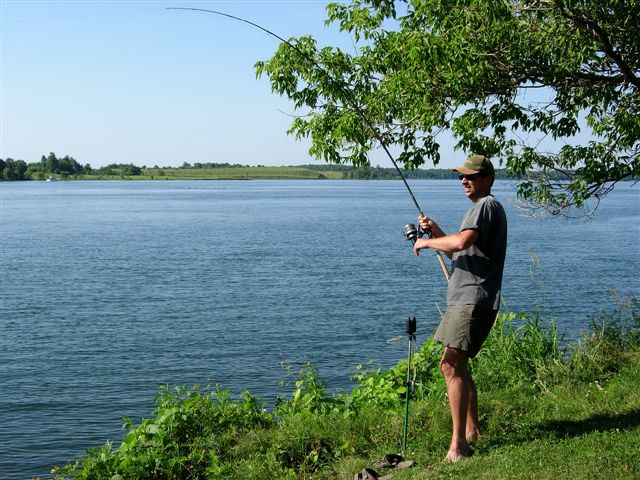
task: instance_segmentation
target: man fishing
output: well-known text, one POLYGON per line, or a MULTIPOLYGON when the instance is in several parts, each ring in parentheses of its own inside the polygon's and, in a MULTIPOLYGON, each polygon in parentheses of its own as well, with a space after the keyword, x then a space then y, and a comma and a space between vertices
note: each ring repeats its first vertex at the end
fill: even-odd
POLYGON ((468 369, 468 360, 476 356, 492 327, 498 312, 507 241, 507 221, 503 207, 490 193, 496 175, 492 164, 485 156, 473 155, 462 166, 456 167, 465 195, 473 203, 464 216, 458 232, 448 235, 431 219, 423 215, 418 216, 421 228, 431 232, 431 238, 419 238, 414 245, 414 251, 418 256, 422 249, 431 248, 443 251, 452 261, 452 271, 448 286, 446 311, 442 318, 434 338, 445 346, 440 365, 446 383, 452 418, 453 428, 451 442, 445 461, 456 462, 472 454, 468 443, 481 435, 478 419, 478 404, 477 389, 468 369))

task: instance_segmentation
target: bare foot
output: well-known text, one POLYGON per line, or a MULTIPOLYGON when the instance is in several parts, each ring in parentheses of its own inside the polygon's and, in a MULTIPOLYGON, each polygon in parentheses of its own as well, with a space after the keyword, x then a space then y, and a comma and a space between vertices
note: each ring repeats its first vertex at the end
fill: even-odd
POLYGON ((481 436, 481 434, 480 430, 475 429, 477 430, 471 430, 466 433, 466 438, 467 442, 478 440, 481 436))
POLYGON ((468 445, 467 445, 457 449, 452 448, 448 451, 447 455, 444 460, 445 463, 455 463, 467 457, 471 456, 471 450, 468 445))

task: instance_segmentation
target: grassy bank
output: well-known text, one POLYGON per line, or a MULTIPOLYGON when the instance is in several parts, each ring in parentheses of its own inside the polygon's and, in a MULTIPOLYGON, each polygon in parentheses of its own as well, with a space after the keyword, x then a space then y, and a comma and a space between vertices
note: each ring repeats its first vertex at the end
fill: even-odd
POLYGON ((302 167, 271 167, 265 166, 247 167, 211 168, 144 168, 139 175, 118 174, 114 175, 77 175, 75 179, 92 180, 209 180, 245 180, 268 179, 343 179, 343 173, 339 171, 318 171, 302 167))
MULTIPOLYGON (((317 179, 399 180, 400 176, 395 168, 365 167, 356 167, 343 165, 323 164, 315 164, 292 166, 249 166, 224 164, 210 167, 206 166, 190 167, 138 167, 128 164, 126 165, 114 165, 97 169, 90 169, 89 172, 70 174, 51 173, 54 178, 65 180, 247 180, 270 179, 286 179, 290 180, 317 179)), ((457 173, 449 169, 431 169, 404 170, 403 175, 408 179, 457 179, 457 173)), ((41 171, 29 174, 25 179, 35 179, 44 180, 51 174, 41 171)), ((496 174, 498 179, 512 178, 503 170, 498 170, 496 174)))
POLYGON ((144 170, 144 176, 151 179, 168 179, 191 180, 205 179, 218 180, 226 179, 231 180, 254 179, 320 179, 324 178, 331 179, 342 178, 342 172, 330 171, 319 172, 307 168, 297 167, 278 167, 258 166, 256 167, 212 168, 188 169, 179 168, 171 169, 166 168, 162 169, 149 168, 144 170))
MULTIPOLYGON (((516 479, 627 479, 640 478, 640 315, 638 301, 631 297, 607 313, 601 313, 579 342, 565 346, 553 324, 534 318, 509 314, 501 315, 481 354, 471 363, 480 394, 480 416, 485 435, 473 444, 474 455, 452 466, 442 462, 450 437, 450 418, 444 385, 437 368, 441 348, 429 339, 414 358, 417 369, 416 385, 410 405, 408 449, 404 456, 417 462, 413 468, 392 471, 396 479, 516 479)), ((138 425, 126 424, 127 433, 119 447, 109 444, 88 452, 82 459, 57 471, 81 479, 349 479, 389 453, 401 453, 406 360, 387 371, 361 371, 356 377, 357 386, 350 394, 327 394, 316 370, 308 364, 300 370, 291 396, 280 400, 272 413, 263 409, 262 402, 246 392, 238 399, 222 388, 168 388, 157 394, 155 415, 138 425)))

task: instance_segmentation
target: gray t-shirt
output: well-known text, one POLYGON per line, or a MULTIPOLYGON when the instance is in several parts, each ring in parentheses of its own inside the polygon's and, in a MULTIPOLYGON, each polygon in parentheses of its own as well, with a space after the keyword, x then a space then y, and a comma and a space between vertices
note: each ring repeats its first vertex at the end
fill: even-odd
POLYGON ((474 230, 480 235, 477 241, 467 249, 453 254, 452 259, 452 271, 448 286, 447 305, 471 304, 497 310, 500 303, 500 297, 507 242, 507 221, 505 212, 502 206, 491 194, 476 201, 466 213, 462 221, 459 231, 474 230))

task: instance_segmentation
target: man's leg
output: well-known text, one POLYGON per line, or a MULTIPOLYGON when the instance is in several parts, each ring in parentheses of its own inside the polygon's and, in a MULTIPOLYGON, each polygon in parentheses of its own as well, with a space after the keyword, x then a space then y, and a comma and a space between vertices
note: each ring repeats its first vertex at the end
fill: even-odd
POLYGON ((467 441, 477 440, 481 435, 478 417, 478 399, 476 386, 467 368, 468 381, 467 382, 469 386, 469 398, 466 419, 466 428, 465 437, 467 441))
POLYGON ((440 364, 441 370, 445 378, 452 417, 453 429, 451 443, 445 461, 456 462, 469 455, 470 451, 467 441, 467 419, 471 420, 470 427, 477 428, 477 396, 475 386, 467 368, 468 359, 466 353, 456 348, 446 347, 440 364))

